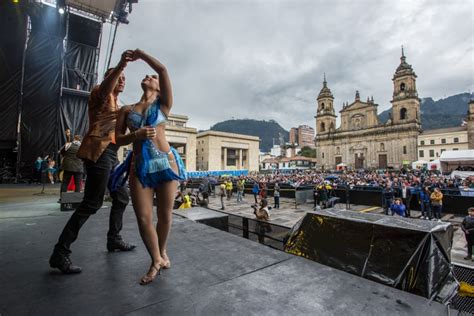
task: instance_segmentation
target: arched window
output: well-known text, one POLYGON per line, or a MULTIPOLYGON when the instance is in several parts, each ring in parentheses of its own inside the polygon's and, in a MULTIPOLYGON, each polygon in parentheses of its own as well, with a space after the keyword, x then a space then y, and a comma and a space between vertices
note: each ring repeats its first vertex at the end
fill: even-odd
POLYGON ((385 151, 385 148, 384 143, 380 143, 380 151, 385 151))
POLYGON ((405 83, 401 83, 400 86, 400 91, 405 91, 406 86, 405 83))
POLYGON ((321 103, 321 109, 324 110, 325 106, 325 104, 323 103, 321 103))
POLYGON ((408 119, 407 118, 407 110, 406 108, 402 108, 400 111, 400 120, 408 119))
POLYGON ((320 131, 323 132, 325 131, 325 124, 323 121, 320 126, 320 131))

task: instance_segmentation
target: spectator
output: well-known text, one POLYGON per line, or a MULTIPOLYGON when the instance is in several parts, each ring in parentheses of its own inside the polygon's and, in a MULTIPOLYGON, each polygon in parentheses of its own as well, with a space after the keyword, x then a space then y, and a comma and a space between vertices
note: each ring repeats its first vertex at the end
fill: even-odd
POLYGON ((273 197, 274 195, 274 208, 279 208, 280 204, 280 188, 278 183, 279 182, 275 183, 273 197))
POLYGON ((221 183, 219 187, 219 194, 221 202, 221 210, 225 210, 225 208, 224 199, 226 195, 226 187, 225 183, 221 183))
POLYGON ((316 185, 314 185, 313 190, 313 207, 315 208, 317 208, 315 207, 319 205, 319 193, 318 186, 316 185))
POLYGON ((394 203, 392 203, 390 207, 392 217, 394 214, 404 217, 406 217, 406 208, 401 199, 400 198, 396 198, 394 201, 394 203))
POLYGON ((467 256, 463 258, 466 260, 472 260, 472 255, 474 244, 474 207, 470 207, 468 210, 468 214, 464 219, 462 223, 461 227, 465 235, 465 236, 467 243, 467 256))
POLYGON ((385 215, 388 215, 388 211, 392 203, 394 196, 394 192, 392 188, 389 184, 386 184, 386 185, 382 192, 383 206, 384 211, 385 215))
POLYGON ((265 182, 261 182, 260 185, 260 192, 259 192, 261 199, 266 199, 267 197, 267 191, 266 184, 265 182))
POLYGON ((421 219, 423 219, 430 220, 432 217, 430 205, 430 196, 431 194, 428 187, 425 187, 419 191, 419 199, 418 197, 421 212, 422 214, 421 219))
POLYGON ((33 175, 31 180, 30 183, 34 182, 35 183, 40 183, 41 181, 41 169, 43 160, 41 157, 37 157, 37 158, 34 163, 33 170, 33 175))
POLYGON ((270 213, 268 207, 268 202, 266 199, 262 199, 258 208, 257 205, 253 205, 252 208, 254 208, 254 213, 257 219, 260 220, 265 221, 269 221, 270 219, 270 213))
POLYGON ((244 200, 243 199, 244 183, 240 180, 238 180, 237 183, 237 202, 240 203, 244 200))
POLYGON ((81 135, 75 135, 73 142, 66 143, 60 151, 60 152, 63 157, 61 169, 64 171, 63 176, 63 180, 61 186, 61 192, 66 192, 70 181, 72 177, 74 178, 75 192, 80 192, 81 188, 83 173, 83 161, 76 156, 77 153, 81 144, 81 135))
POLYGON ((258 203, 257 198, 257 197, 259 194, 260 190, 258 182, 254 182, 252 190, 252 194, 254 195, 255 203, 256 204, 258 203))
POLYGON ((438 187, 436 187, 430 197, 432 209, 433 211, 433 219, 438 219, 436 220, 441 221, 442 203, 443 195, 438 187))
POLYGON ((223 183, 225 183, 225 187, 227 192, 227 200, 230 200, 232 196, 233 184, 231 179, 229 178, 223 183))

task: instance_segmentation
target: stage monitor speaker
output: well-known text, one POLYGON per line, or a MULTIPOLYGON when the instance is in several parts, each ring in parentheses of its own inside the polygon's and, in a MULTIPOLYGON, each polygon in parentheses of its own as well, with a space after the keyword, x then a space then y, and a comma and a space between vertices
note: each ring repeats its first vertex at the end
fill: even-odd
POLYGON ((377 282, 444 303, 450 300, 457 292, 458 284, 454 276, 450 260, 450 254, 453 236, 453 228, 452 224, 376 214, 368 214, 343 210, 328 209, 306 214, 291 230, 285 246, 285 251, 362 277, 377 282))

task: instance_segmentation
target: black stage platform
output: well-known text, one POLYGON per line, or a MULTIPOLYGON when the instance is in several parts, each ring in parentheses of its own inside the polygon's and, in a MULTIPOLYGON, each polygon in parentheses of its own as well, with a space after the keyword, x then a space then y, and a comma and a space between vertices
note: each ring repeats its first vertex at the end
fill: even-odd
POLYGON ((49 269, 48 258, 58 235, 71 213, 57 211, 45 216, 0 220, 0 312, 1 316, 12 315, 167 315, 186 314, 203 315, 250 314, 377 315, 446 315, 447 307, 437 303, 431 303, 426 299, 339 271, 302 258, 287 254, 225 232, 175 216, 169 247, 169 252, 173 266, 162 274, 154 283, 145 287, 138 285, 138 278, 147 270, 149 260, 139 236, 133 212, 129 206, 125 216, 124 238, 137 244, 137 250, 129 253, 106 253, 105 246, 109 209, 103 209, 89 220, 73 248, 73 262, 83 267, 83 273, 78 275, 63 275, 49 269))

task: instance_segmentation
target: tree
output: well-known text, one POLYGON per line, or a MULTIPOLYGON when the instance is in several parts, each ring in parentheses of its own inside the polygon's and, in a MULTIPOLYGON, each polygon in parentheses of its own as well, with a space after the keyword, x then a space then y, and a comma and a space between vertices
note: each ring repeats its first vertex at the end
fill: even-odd
POLYGON ((305 146, 301 148, 301 150, 299 154, 302 156, 312 158, 316 158, 316 149, 312 148, 308 146, 305 146))

